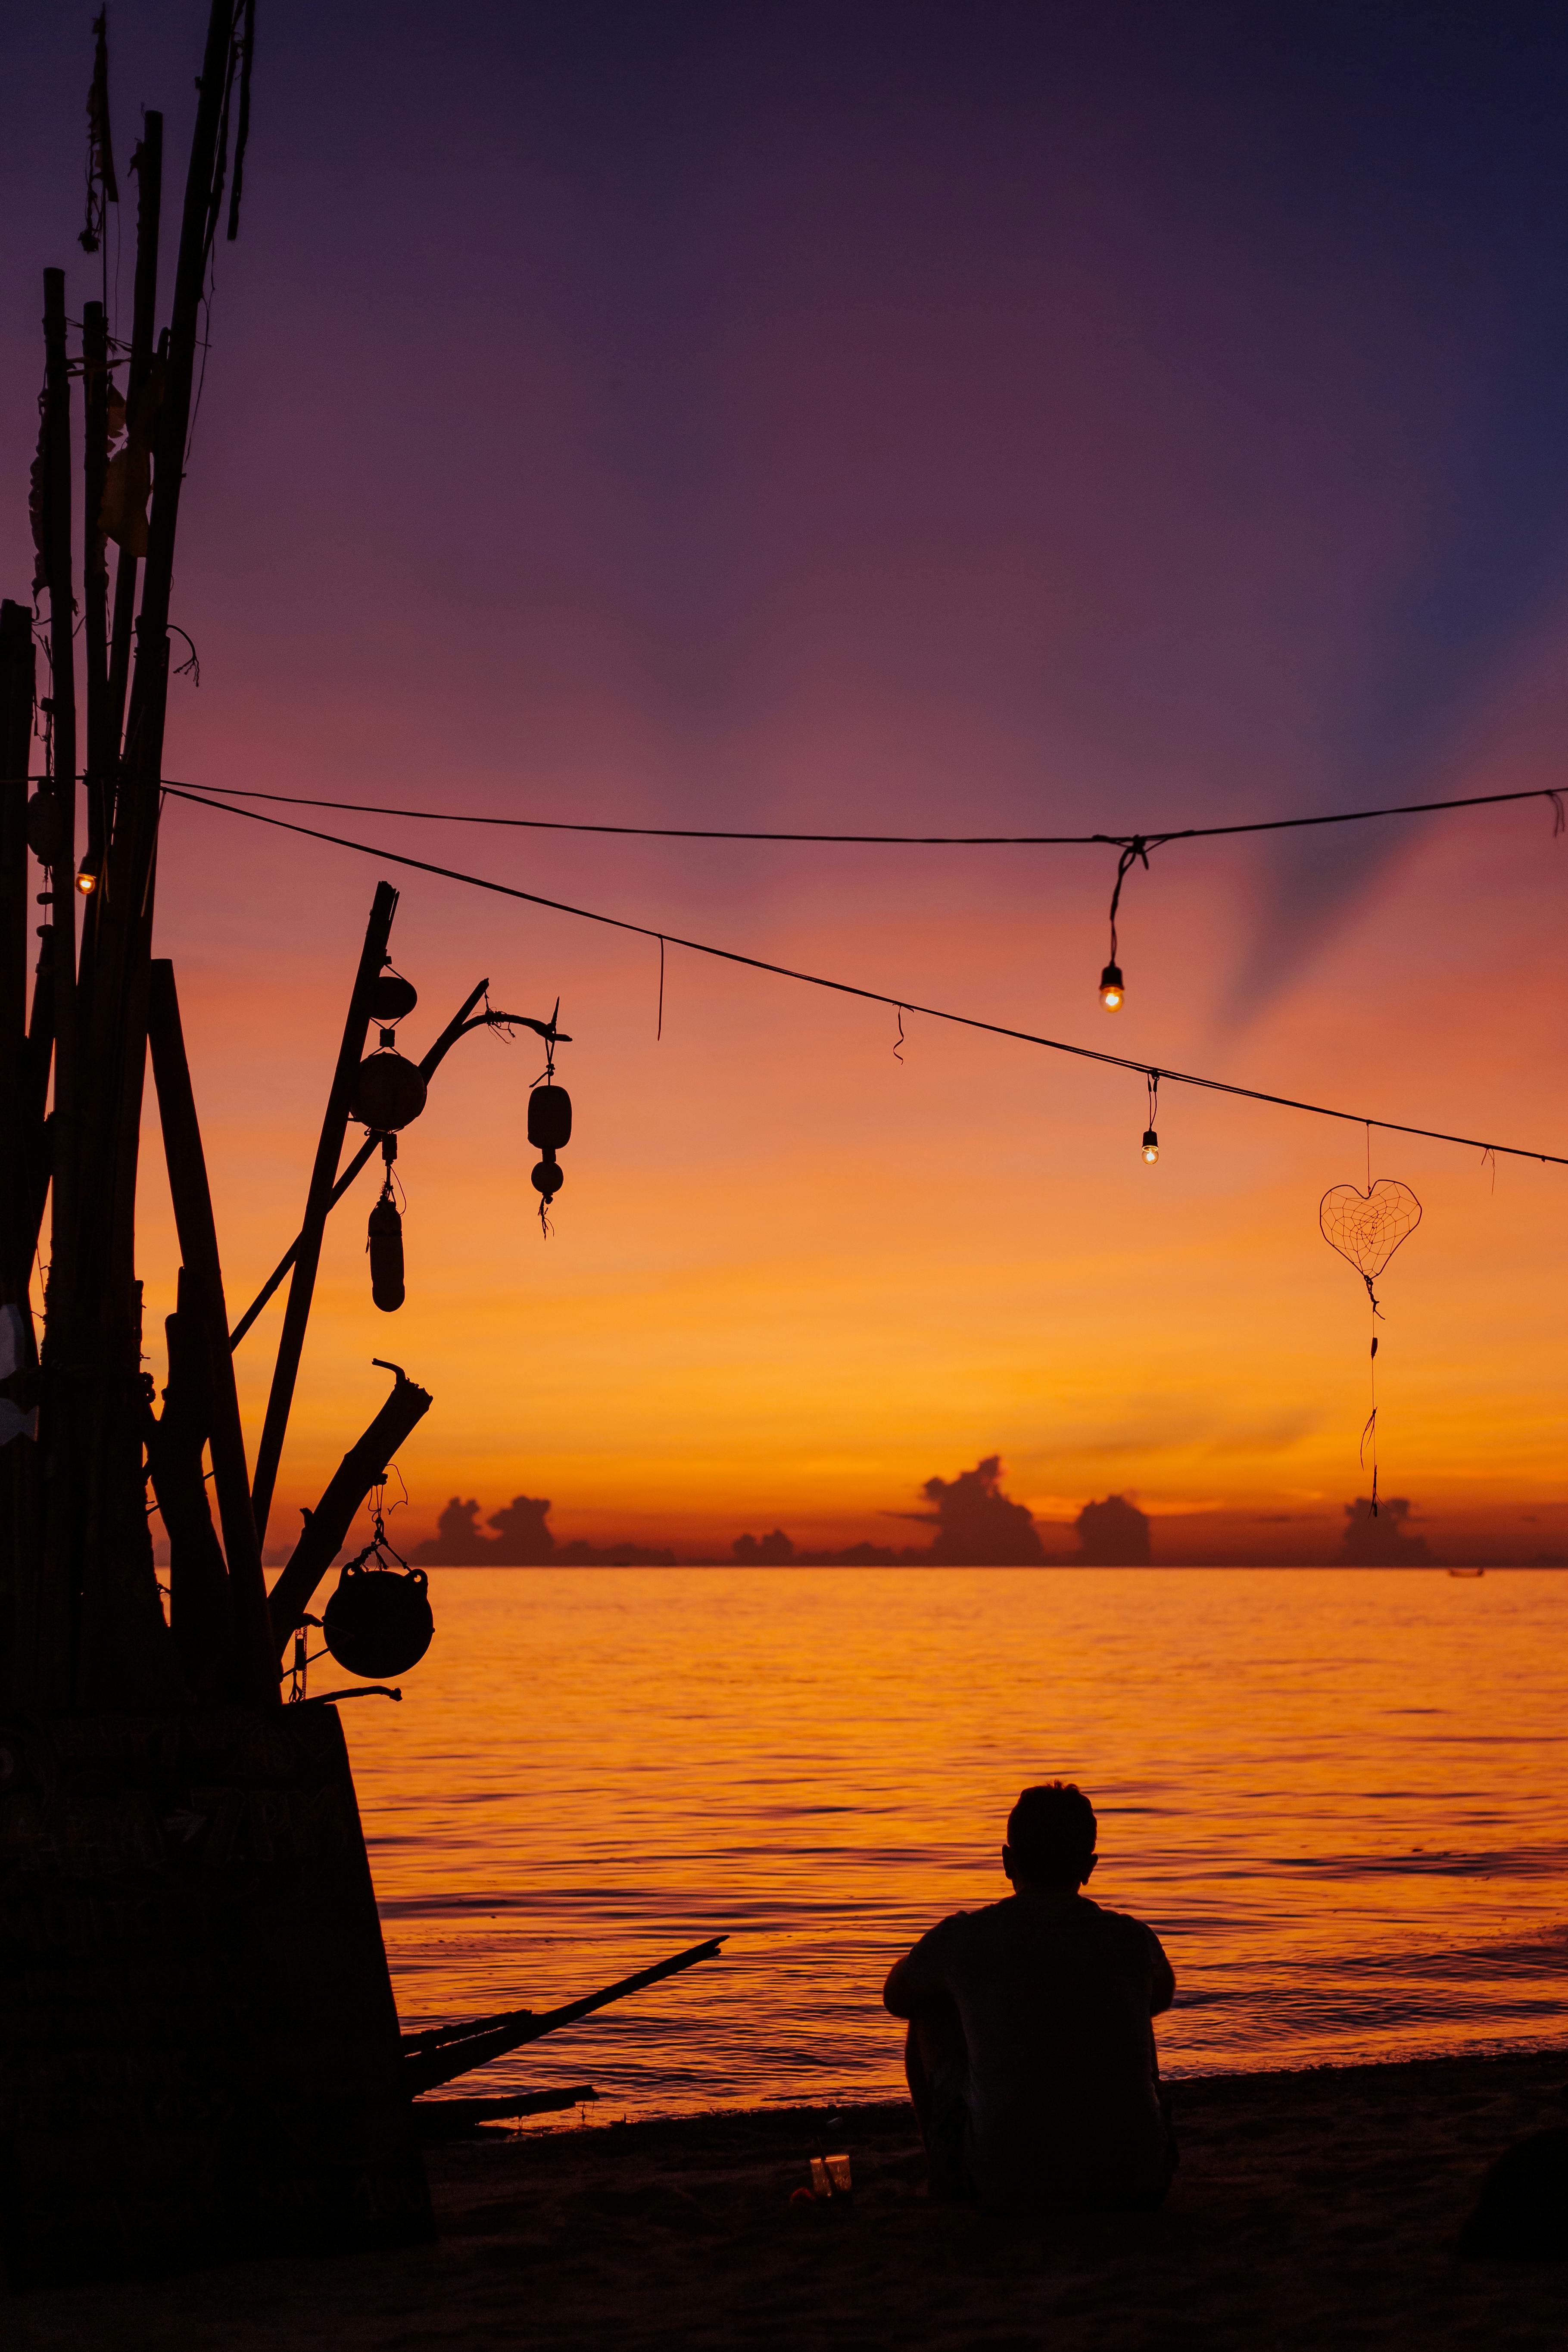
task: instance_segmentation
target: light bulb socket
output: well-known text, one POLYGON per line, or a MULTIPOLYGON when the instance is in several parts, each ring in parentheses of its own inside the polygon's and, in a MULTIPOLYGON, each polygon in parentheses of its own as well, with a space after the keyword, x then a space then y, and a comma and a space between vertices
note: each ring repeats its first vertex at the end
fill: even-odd
POLYGON ((1121 968, 1112 961, 1105 966, 1100 976, 1100 990, 1101 1000, 1108 1009, 1119 1009, 1125 993, 1125 986, 1121 968))

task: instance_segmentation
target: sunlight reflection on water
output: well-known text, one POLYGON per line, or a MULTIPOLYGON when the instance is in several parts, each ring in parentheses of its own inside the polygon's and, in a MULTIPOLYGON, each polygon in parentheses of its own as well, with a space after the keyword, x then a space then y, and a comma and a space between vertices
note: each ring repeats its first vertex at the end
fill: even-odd
POLYGON ((404 2024, 564 2000, 718 1931, 731 1936, 724 1956, 468 2079, 465 2092, 591 2079, 613 2113, 895 2094, 901 2084, 900 2032, 879 2004, 887 1966, 935 1917, 1005 1894, 995 1858, 1007 1807, 1024 1782, 1059 1775, 1082 1781, 1101 1818, 1097 1897, 1155 1925, 1177 1969, 1179 2005, 1159 2032, 1167 2073, 1311 2063, 1557 2040, 1568 1976, 1563 1663, 1568 1585, 1554 1576, 1345 1571, 434 1571, 437 1641, 395 1709, 374 1699, 343 1711, 404 2024))

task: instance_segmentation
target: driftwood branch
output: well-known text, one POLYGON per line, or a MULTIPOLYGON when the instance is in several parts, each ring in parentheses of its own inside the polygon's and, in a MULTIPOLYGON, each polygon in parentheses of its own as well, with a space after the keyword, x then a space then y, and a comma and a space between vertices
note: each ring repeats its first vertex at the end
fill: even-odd
POLYGON ((516 2011, 458 2026, 404 2036, 403 2080, 411 2096, 416 2096, 606 2006, 717 1955, 726 1938, 720 1936, 577 2000, 543 2012, 516 2011))
POLYGON ((432 1404, 431 1395, 398 1370, 394 1390, 360 1439, 346 1454, 313 1511, 307 1512, 304 1531, 271 1591, 269 1605, 274 1646, 280 1654, 308 1609, 319 1583, 345 1540, 354 1517, 372 1488, 384 1479, 388 1464, 432 1404))

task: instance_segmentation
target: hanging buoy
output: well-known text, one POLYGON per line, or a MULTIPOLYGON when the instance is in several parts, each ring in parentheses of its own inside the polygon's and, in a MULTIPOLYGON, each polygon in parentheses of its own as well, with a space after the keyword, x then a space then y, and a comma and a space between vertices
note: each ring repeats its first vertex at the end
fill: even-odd
POLYGON ((384 1312, 396 1311, 405 1304, 405 1264, 401 1213, 395 1205, 389 1182, 370 1213, 367 1246, 370 1258, 374 1304, 384 1312))
POLYGON ((426 1082, 417 1066, 395 1051, 394 1031, 383 1029, 381 1049, 362 1061, 356 1075, 350 1117, 374 1133, 395 1132, 412 1123, 425 1109, 427 1091, 426 1082))
POLYGON ((322 1613, 322 1631, 329 1652, 345 1670, 363 1679, 379 1681, 408 1672, 426 1653, 435 1632, 426 1575, 419 1570, 398 1570, 388 1568, 374 1552, 345 1564, 337 1587, 322 1613))
POLYGON ((557 1164, 553 1149, 546 1148, 541 1161, 531 1171, 531 1181, 535 1190, 540 1192, 546 1206, 551 1202, 564 1182, 564 1172, 557 1164))

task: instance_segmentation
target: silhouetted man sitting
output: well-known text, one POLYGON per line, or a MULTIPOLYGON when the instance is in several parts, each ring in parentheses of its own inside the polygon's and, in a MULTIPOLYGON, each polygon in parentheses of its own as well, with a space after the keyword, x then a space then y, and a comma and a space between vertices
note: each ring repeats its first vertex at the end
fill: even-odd
POLYGON ((1058 1782, 1024 1790, 1009 1817, 1001 1864, 1015 1890, 1009 1899, 941 1921, 889 1972, 883 1997, 889 2011, 910 2021, 905 2048, 908 2080, 930 2158, 931 2195, 1017 2211, 1053 2205, 1151 2209, 1164 2198, 1176 2157, 1160 2091, 1152 2018, 1172 2005, 1174 1976, 1154 1931, 1131 1916, 1101 1908, 1080 1892, 1096 1865, 1097 1821, 1089 1801, 1077 1787, 1058 1782))

